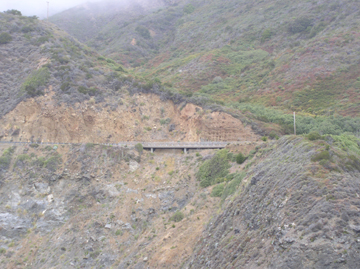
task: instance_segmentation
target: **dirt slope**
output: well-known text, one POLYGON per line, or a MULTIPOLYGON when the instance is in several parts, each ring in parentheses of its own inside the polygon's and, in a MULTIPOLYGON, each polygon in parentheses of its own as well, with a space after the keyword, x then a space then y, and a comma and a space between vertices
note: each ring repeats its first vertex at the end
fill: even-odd
POLYGON ((85 143, 90 142, 102 143, 109 142, 114 143, 122 141, 255 141, 259 139, 252 130, 250 126, 246 126, 239 120, 223 112, 217 112, 205 111, 201 108, 191 104, 174 105, 172 101, 162 102, 158 96, 150 94, 138 94, 131 96, 125 93, 117 99, 105 101, 99 104, 95 104, 94 99, 81 103, 76 103, 73 107, 65 104, 59 105, 53 97, 55 93, 50 89, 46 95, 22 102, 12 111, 0 120, 1 131, 0 136, 4 140, 24 141, 85 143), (109 107, 108 104, 116 104, 109 107))

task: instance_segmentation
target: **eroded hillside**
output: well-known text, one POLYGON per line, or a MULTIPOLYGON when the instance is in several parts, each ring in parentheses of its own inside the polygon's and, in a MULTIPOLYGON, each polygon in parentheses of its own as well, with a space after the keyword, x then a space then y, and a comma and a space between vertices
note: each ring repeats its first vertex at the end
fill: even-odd
POLYGON ((54 98, 54 94, 50 89, 45 96, 27 100, 21 103, 12 111, 5 116, 0 121, 1 130, 0 137, 3 141, 24 141, 70 143, 117 143, 123 141, 187 141, 191 142, 208 141, 257 141, 260 137, 254 133, 250 125, 245 125, 239 120, 226 113, 207 110, 192 104, 183 103, 175 106, 172 101, 161 101, 159 96, 152 94, 136 94, 131 96, 125 92, 114 100, 105 99, 101 104, 96 104, 94 99, 70 106, 66 104, 59 105, 54 98))
MULTIPOLYGON (((200 187, 195 175, 199 166, 203 161, 212 157, 215 152, 208 150, 184 154, 179 150, 168 150, 158 151, 154 154, 134 150, 133 148, 121 148, 96 145, 90 143, 77 146, 45 146, 37 145, 12 147, 1 145, 0 174, 1 191, 0 200, 0 236, 1 262, 3 268, 44 268, 89 267, 106 268, 113 267, 124 268, 179 268, 185 259, 191 255, 193 247, 204 226, 218 207, 217 198, 209 197, 209 190, 200 187)), ((249 152, 257 144, 249 143, 240 146, 244 152, 249 152)), ((232 172, 239 171, 242 167, 231 161, 232 172)))

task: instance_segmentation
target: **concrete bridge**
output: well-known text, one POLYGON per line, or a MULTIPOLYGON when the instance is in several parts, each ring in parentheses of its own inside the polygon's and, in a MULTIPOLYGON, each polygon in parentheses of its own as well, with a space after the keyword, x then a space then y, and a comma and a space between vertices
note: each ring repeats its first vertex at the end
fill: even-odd
MULTIPOLYGON (((185 153, 190 149, 220 149, 225 148, 228 144, 233 142, 150 142, 134 141, 128 142, 124 142, 114 143, 94 143, 94 144, 118 147, 132 147, 139 143, 142 144, 143 148, 149 150, 153 153, 157 149, 183 149, 185 153)), ((68 143, 42 142, 36 143, 38 142, 32 142, 10 141, 0 141, 0 143, 5 144, 26 144, 31 145, 29 144, 50 145, 80 145, 86 143, 68 143)))
POLYGON ((152 153, 153 153, 155 149, 183 149, 185 153, 186 153, 188 149, 220 149, 225 148, 228 143, 229 145, 229 142, 143 142, 145 143, 140 143, 142 144, 144 149, 150 149, 152 153))

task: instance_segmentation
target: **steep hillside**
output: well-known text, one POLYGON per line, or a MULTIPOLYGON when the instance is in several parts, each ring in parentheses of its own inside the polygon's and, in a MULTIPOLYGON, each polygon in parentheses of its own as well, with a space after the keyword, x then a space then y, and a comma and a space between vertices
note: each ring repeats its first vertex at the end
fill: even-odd
POLYGON ((357 268, 359 264, 360 234, 359 194, 360 190, 360 139, 344 137, 327 137, 323 140, 312 143, 303 138, 283 138, 260 149, 255 160, 248 164, 247 174, 243 181, 242 187, 237 190, 233 198, 225 201, 222 209, 218 216, 212 219, 199 240, 192 256, 183 268, 357 268))
POLYGON ((322 268, 355 268, 359 261, 358 255, 360 222, 359 206, 360 141, 354 137, 344 136, 328 136, 314 142, 302 137, 284 137, 275 142, 258 144, 254 143, 229 145, 227 150, 215 151, 211 150, 195 151, 185 154, 176 150, 155 151, 155 154, 127 147, 110 147, 91 143, 71 146, 57 145, 48 146, 35 144, 28 146, 13 146, 0 144, 1 153, 0 162, 0 255, 3 268, 62 268, 66 267, 101 268, 322 268), (243 152, 247 159, 241 166, 235 162, 234 153, 243 152))
MULTIPOLYGON (((359 263, 360 235, 360 161, 359 118, 335 114, 358 115, 357 82, 358 73, 357 35, 344 42, 345 35, 357 29, 358 2, 345 1, 328 7, 317 2, 258 1, 252 4, 235 1, 190 1, 155 1, 154 5, 172 5, 149 14, 153 6, 144 6, 144 15, 126 25, 114 27, 120 13, 114 9, 114 16, 101 21, 107 9, 90 14, 80 9, 65 12, 70 24, 74 14, 82 14, 81 23, 93 15, 96 31, 84 31, 82 38, 110 58, 100 55, 51 23, 23 16, 14 10, 0 14, 0 184, 0 268, 325 268, 356 268, 359 263), (226 148, 221 150, 157 150, 153 153, 144 149, 140 142, 168 141, 228 141, 226 148), (297 136, 283 136, 293 131, 293 116, 280 111, 295 107, 293 102, 300 102, 297 108, 305 113, 296 117, 297 136), (326 67, 329 72, 315 78, 319 66, 326 67), (282 99, 276 106, 269 103, 273 94, 282 99), (315 44, 324 48, 321 52, 309 48, 315 44), (121 141, 138 142, 120 146, 114 145, 121 141), (349 98, 339 104, 334 102, 344 95, 349 98), (259 107, 261 103, 275 108, 259 107)), ((90 11, 98 6, 89 4, 90 11)))
POLYGON ((157 78, 187 95, 204 96, 223 101, 228 105, 244 108, 243 102, 308 113, 314 115, 331 115, 335 114, 358 116, 360 104, 359 95, 360 86, 359 55, 359 3, 351 0, 343 1, 333 0, 325 2, 307 1, 239 1, 197 0, 195 1, 181 1, 176 5, 129 21, 125 24, 117 23, 122 17, 115 14, 112 21, 100 30, 96 37, 88 41, 89 45, 95 47, 102 53, 129 66, 137 67, 136 72, 147 78, 157 78))
MULTIPOLYGON (((209 195, 209 190, 199 186, 195 174, 203 161, 213 157, 214 151, 208 150, 184 154, 179 150, 170 150, 158 151, 154 154, 127 147, 110 147, 89 143, 75 146, 49 146, 34 144, 27 146, 12 146, 0 144, 0 260, 3 268, 65 268, 69 267, 92 268, 148 268, 179 268, 182 262, 191 255, 194 243, 217 208, 218 200, 209 195)), ((255 143, 238 145, 245 154, 255 147, 255 143)), ((231 160, 232 171, 238 171, 241 167, 231 160)))

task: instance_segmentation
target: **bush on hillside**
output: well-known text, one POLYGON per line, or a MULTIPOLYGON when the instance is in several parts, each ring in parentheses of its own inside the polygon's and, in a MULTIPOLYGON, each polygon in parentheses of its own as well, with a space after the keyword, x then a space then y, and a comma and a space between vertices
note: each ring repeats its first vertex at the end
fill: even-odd
POLYGON ((294 21, 289 24, 289 28, 288 29, 290 33, 294 34, 303 32, 307 30, 310 30, 313 23, 312 24, 312 20, 306 17, 301 17, 294 20, 294 21))
POLYGON ((0 34, 0 44, 6 44, 12 41, 12 38, 10 34, 5 32, 4 32, 0 34))
POLYGON ((270 29, 265 29, 263 33, 262 34, 261 41, 262 43, 270 39, 272 35, 272 33, 270 29))
POLYGON ((245 162, 246 158, 241 152, 236 156, 236 162, 239 164, 241 164, 245 162))
POLYGON ((200 182, 200 186, 205 188, 216 183, 217 178, 224 178, 229 172, 230 165, 228 160, 227 158, 228 152, 224 149, 219 151, 209 160, 206 160, 200 167, 198 172, 196 175, 197 178, 200 182))
POLYGON ((185 6, 184 9, 184 13, 189 14, 193 13, 195 11, 195 7, 191 4, 189 4, 185 6))
POLYGON ((225 187, 222 194, 222 200, 224 200, 229 196, 235 193, 236 190, 242 181, 246 174, 244 173, 237 173, 236 175, 235 173, 233 180, 228 183, 225 187))
POLYGON ((215 186, 214 187, 211 193, 211 196, 214 197, 221 197, 223 193, 225 184, 223 183, 221 184, 219 184, 215 186))
POLYGON ((184 218, 184 214, 180 211, 176 211, 172 217, 171 216, 170 220, 175 222, 179 222, 184 218))
POLYGON ((0 170, 3 169, 8 169, 10 165, 13 153, 14 153, 14 149, 15 148, 11 147, 5 150, 0 158, 0 170))
POLYGON ((20 30, 24 33, 28 33, 34 31, 34 28, 28 25, 26 26, 25 26, 20 30))
POLYGON ((151 37, 150 32, 146 27, 142 26, 137 26, 135 30, 139 35, 145 39, 150 39, 151 37))
POLYGON ((135 149, 139 152, 140 155, 143 151, 143 145, 140 143, 139 143, 135 145, 135 149))
POLYGON ((84 86, 80 86, 78 89, 79 92, 83 94, 87 94, 91 96, 95 96, 98 91, 96 88, 88 88, 84 86))
POLYGON ((323 160, 328 160, 330 159, 330 155, 329 151, 325 151, 327 150, 323 151, 317 154, 310 159, 314 162, 315 162, 323 160))
POLYGON ((312 141, 322 139, 322 136, 317 132, 312 132, 308 134, 307 137, 310 141, 312 141))
POLYGON ((43 67, 35 71, 30 75, 28 77, 22 86, 22 90, 26 92, 29 95, 33 97, 34 96, 42 95, 44 94, 40 87, 45 86, 46 86, 50 77, 50 73, 47 67, 43 67))

